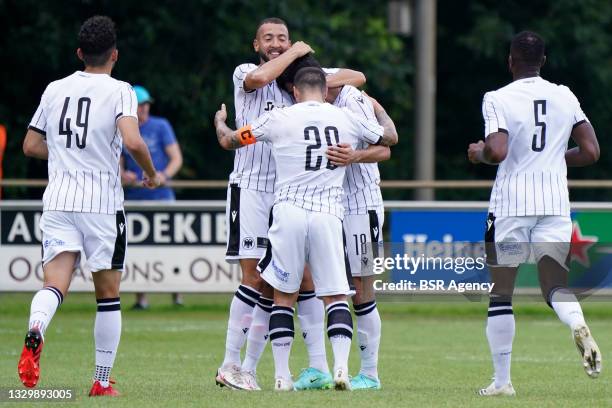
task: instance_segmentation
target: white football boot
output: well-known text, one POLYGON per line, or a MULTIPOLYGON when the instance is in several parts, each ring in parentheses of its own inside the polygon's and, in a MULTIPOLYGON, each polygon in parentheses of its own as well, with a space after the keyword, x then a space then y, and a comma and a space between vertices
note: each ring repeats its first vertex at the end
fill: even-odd
POLYGON ((351 385, 347 369, 342 367, 335 370, 333 379, 334 383, 334 389, 342 391, 346 390, 351 391, 351 385))
POLYGON ((252 391, 261 391, 261 389, 257 382, 256 374, 254 372, 248 371, 244 371, 244 369, 241 373, 241 377, 242 383, 245 387, 244 389, 252 391))
POLYGON ((274 387, 274 391, 280 391, 278 392, 289 391, 294 391, 293 382, 291 379, 286 379, 282 377, 277 377, 275 380, 274 387))
POLYGON ((499 388, 495 388, 495 380, 487 387, 479 390, 478 393, 481 396, 515 396, 516 393, 511 383, 509 383, 499 388))
POLYGON ((602 366, 602 360, 601 353, 595 341, 591 335, 589 328, 583 323, 572 328, 573 337, 577 348, 582 360, 583 366, 586 373, 590 378, 597 378, 601 372, 602 366))
POLYGON ((245 387, 242 381, 241 368, 236 365, 229 365, 231 366, 221 367, 217 370, 216 379, 215 377, 216 384, 222 387, 226 386, 231 389, 244 389, 245 387))

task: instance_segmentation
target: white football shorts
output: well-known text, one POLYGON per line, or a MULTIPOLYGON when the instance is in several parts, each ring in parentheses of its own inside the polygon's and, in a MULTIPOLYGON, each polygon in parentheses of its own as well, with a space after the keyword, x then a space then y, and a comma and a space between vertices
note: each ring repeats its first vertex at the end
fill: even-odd
POLYGON ((305 262, 309 264, 312 274, 317 297, 336 295, 351 295, 355 293, 352 287, 350 271, 344 245, 342 223, 338 217, 327 213, 309 211, 288 203, 279 203, 272 208, 272 223, 268 234, 270 245, 264 256, 259 262, 258 269, 262 274, 262 278, 267 281, 270 285, 281 292, 292 293, 298 292, 302 281, 305 262))
POLYGON ((496 217, 489 213, 484 242, 495 245, 487 246, 487 265, 496 266, 516 267, 523 263, 537 263, 544 256, 549 256, 566 269, 569 258, 570 245, 572 230, 572 222, 570 217, 564 216, 522 216, 496 217))
POLYGON ((92 272, 111 269, 123 271, 125 264, 125 260, 127 245, 127 227, 123 210, 114 215, 91 213, 83 213, 56 211, 45 211, 41 217, 40 224, 42 235, 43 266, 63 252, 79 252, 75 266, 80 264, 80 254, 84 253, 87 263, 87 268, 92 272))
POLYGON ((260 259, 267 249, 270 212, 274 202, 274 194, 241 188, 232 183, 227 190, 226 223, 228 229, 225 261, 236 264, 240 259, 260 259))
POLYGON ((375 210, 368 210, 367 214, 347 214, 344 216, 343 225, 346 236, 346 240, 347 252, 352 276, 357 277, 373 275, 373 258, 384 257, 383 238, 382 230, 384 222, 384 210, 382 207, 375 210))

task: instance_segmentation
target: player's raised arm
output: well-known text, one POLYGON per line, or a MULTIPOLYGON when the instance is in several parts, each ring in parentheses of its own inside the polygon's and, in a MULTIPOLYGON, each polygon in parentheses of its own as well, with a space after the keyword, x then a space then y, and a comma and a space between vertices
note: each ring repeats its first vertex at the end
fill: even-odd
POLYGON ((160 179, 154 166, 147 146, 140 134, 137 118, 130 116, 125 116, 118 119, 117 126, 123 137, 124 145, 137 163, 143 169, 144 175, 143 184, 149 188, 154 188, 160 186, 160 179))
POLYGON ((588 121, 584 121, 573 128, 571 135, 571 137, 578 146, 566 151, 565 158, 567 166, 576 167, 587 166, 596 163, 600 156, 600 150, 597 138, 594 130, 592 126, 588 121))
POLYGON ((220 109, 216 112, 214 120, 218 142, 223 149, 228 150, 234 150, 257 142, 250 125, 247 125, 238 130, 233 130, 226 125, 227 113, 225 104, 222 104, 220 109))
POLYGON ((366 76, 362 72, 350 69, 342 68, 333 73, 326 76, 326 80, 328 88, 333 88, 340 87, 346 85, 350 85, 358 88, 362 86, 366 83, 366 76))
MULTIPOLYGON (((295 59, 310 53, 315 53, 310 46, 304 42, 298 41, 292 45, 289 49, 276 58, 270 60, 264 63, 254 70, 248 73, 244 81, 244 89, 248 92, 265 86, 276 79, 295 59)), ((289 41, 286 37, 284 41, 289 41)))
POLYGON ((379 102, 375 99, 370 97, 372 101, 373 106, 377 121, 383 127, 384 131, 383 135, 381 139, 378 144, 385 146, 392 146, 398 143, 398 136, 397 131, 395 125, 393 121, 379 102))

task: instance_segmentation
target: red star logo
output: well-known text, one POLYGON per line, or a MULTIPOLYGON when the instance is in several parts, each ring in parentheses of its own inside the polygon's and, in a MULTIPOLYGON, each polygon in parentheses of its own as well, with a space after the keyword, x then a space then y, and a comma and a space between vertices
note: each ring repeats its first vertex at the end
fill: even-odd
POLYGON ((573 227, 571 239, 571 247, 570 249, 571 259, 578 262, 585 267, 589 267, 590 265, 588 254, 589 249, 596 243, 598 242, 598 236, 583 236, 578 222, 573 222, 573 227))

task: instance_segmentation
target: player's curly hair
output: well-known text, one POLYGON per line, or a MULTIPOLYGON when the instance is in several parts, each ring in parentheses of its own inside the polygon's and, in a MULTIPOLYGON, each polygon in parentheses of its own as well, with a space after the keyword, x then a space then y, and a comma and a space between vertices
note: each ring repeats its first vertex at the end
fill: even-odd
POLYGON ((86 66, 100 66, 106 64, 110 56, 116 45, 117 40, 115 23, 109 17, 97 15, 89 18, 82 25, 78 34, 78 43, 83 55, 83 59, 86 66))
POLYGON ((313 67, 321 69, 321 65, 314 57, 311 53, 305 55, 294 60, 283 72, 277 79, 277 83, 280 88, 285 90, 290 93, 293 91, 290 89, 294 83, 295 77, 298 71, 302 68, 313 67))
POLYGON ((539 67, 542 63, 545 55, 545 42, 539 34, 531 31, 522 31, 514 37, 511 43, 510 51, 513 61, 522 63, 529 66, 535 66, 539 67))

